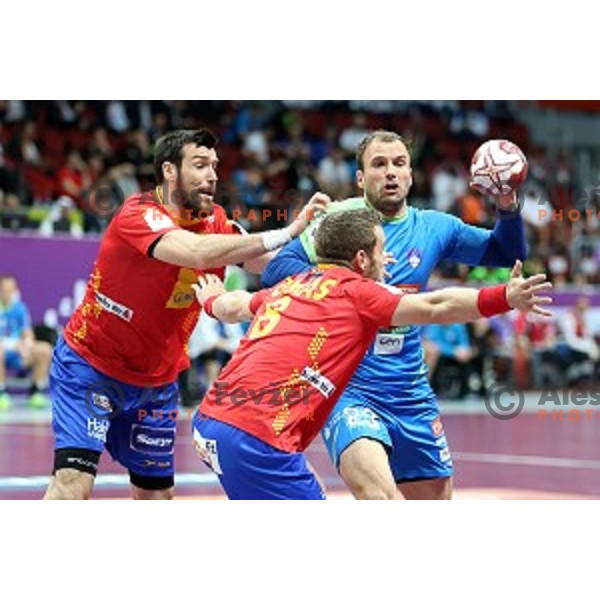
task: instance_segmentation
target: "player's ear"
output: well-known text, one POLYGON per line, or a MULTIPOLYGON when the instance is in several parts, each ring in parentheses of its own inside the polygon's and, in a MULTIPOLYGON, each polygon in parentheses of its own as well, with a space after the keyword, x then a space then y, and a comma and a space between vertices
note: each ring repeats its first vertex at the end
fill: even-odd
POLYGON ((176 165, 170 162, 166 161, 162 163, 162 171, 164 179, 168 181, 175 181, 177 177, 177 170, 176 165))
POLYGON ((356 254, 352 262, 353 270, 362 275, 364 273, 367 266, 367 259, 368 261, 367 253, 361 249, 356 254))
POLYGON ((356 175, 356 183, 359 190, 364 191, 364 175, 362 171, 363 170, 357 170, 356 175))
POLYGON ((410 169, 409 184, 409 188, 412 187, 413 183, 412 168, 410 169))

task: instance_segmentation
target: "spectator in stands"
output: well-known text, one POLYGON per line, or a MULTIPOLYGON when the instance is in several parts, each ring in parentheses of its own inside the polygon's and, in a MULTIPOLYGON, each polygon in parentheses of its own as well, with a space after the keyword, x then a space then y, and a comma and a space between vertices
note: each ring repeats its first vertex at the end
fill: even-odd
POLYGON ((440 165, 435 171, 432 178, 433 208, 443 212, 448 212, 457 200, 459 198, 467 193, 468 186, 466 173, 461 165, 447 162, 440 165))
POLYGON ((52 346, 46 341, 36 341, 31 325, 29 311, 20 297, 16 279, 12 276, 8 275, 0 277, 0 410, 7 410, 11 404, 11 399, 7 392, 6 386, 7 380, 7 368, 20 374, 31 368, 33 372, 33 382, 30 389, 29 406, 36 408, 47 407, 48 401, 44 391, 47 385, 48 372, 52 353, 52 346))
POLYGON ((224 324, 208 316, 203 311, 189 341, 189 355, 191 362, 191 368, 181 373, 178 380, 183 404, 189 406, 196 405, 210 387, 223 367, 228 362, 244 334, 244 331, 241 324, 224 324), (197 379, 199 366, 202 368, 202 381, 199 385, 197 379))
POLYGON ((559 322, 561 336, 557 349, 567 371, 567 377, 570 383, 593 376, 600 357, 600 351, 598 345, 589 330, 588 317, 589 299, 585 296, 581 296, 577 299, 575 307, 561 316, 559 322))
POLYGON ((16 175, 13 170, 8 167, 5 156, 6 152, 3 143, 3 125, 1 120, 0 123, 0 191, 7 192, 12 192, 16 191, 16 175))
POLYGON ((40 234, 46 236, 51 236, 56 233, 64 233, 72 235, 74 237, 83 237, 83 228, 77 214, 75 205, 72 199, 67 196, 62 196, 54 203, 47 216, 41 224, 39 230, 40 234))
POLYGON ((44 162, 40 148, 37 141, 37 128, 35 122, 31 121, 26 121, 22 127, 21 132, 16 134, 10 142, 8 151, 14 160, 18 163, 26 164, 41 168, 44 162))
POLYGON ((0 228, 16 232, 22 229, 28 228, 31 224, 27 214, 27 209, 22 206, 19 196, 15 194, 9 193, 3 198, 2 205, 2 210, 0 213, 0 228))
POLYGON ((476 391, 469 380, 473 370, 470 363, 474 357, 474 353, 466 324, 456 324, 446 325, 427 325, 424 336, 427 361, 430 370, 432 383, 437 395, 443 398, 454 399, 463 397, 476 391))
POLYGON ((357 113, 353 115, 352 121, 352 125, 341 132, 339 143, 341 148, 350 159, 354 158, 356 151, 356 149, 369 132, 367 125, 367 119, 365 113, 357 113))
POLYGON ((533 313, 518 313, 514 322, 515 339, 517 348, 521 350, 529 362, 529 374, 535 388, 540 390, 549 379, 549 383, 559 386, 562 381, 552 374, 561 371, 561 365, 556 352, 556 326, 551 320, 541 319, 533 313))
POLYGON ((90 154, 96 154, 101 156, 106 163, 111 163, 114 153, 112 146, 108 137, 107 129, 100 127, 93 131, 87 150, 88 150, 90 154))
POLYGON ((341 150, 336 148, 332 151, 331 155, 324 158, 320 163, 318 167, 317 180, 321 190, 335 200, 340 200, 345 199, 351 196, 352 186, 352 173, 348 163, 344 160, 344 156, 341 150))
POLYGON ((83 196, 85 191, 92 183, 88 167, 78 151, 72 150, 68 155, 65 165, 58 171, 58 177, 61 195, 67 196, 74 200, 81 208, 83 205, 83 196))

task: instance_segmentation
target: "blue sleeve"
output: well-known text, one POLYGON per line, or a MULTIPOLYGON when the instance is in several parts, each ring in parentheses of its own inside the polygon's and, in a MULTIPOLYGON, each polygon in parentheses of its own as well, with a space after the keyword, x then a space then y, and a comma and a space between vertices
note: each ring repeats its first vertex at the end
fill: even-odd
POLYGON ((15 311, 18 325, 17 324, 18 329, 17 334, 19 338, 26 330, 31 328, 31 320, 28 309, 23 302, 18 302, 15 307, 15 311))
POLYGON ((289 276, 295 275, 309 270, 313 265, 308 257, 300 240, 296 238, 289 243, 279 251, 275 257, 269 262, 263 271, 261 278, 261 285, 264 287, 272 287, 289 276))
POLYGON ((516 259, 522 260, 526 259, 526 247, 523 223, 520 213, 510 213, 503 211, 498 211, 496 225, 492 231, 469 225, 454 217, 450 217, 453 222, 449 248, 445 257, 453 261, 472 265, 496 267, 512 267, 516 259))

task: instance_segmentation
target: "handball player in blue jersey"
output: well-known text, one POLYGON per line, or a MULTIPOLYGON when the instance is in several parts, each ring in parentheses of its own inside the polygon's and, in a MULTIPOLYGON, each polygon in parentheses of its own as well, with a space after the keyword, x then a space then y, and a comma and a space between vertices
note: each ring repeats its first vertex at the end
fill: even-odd
MULTIPOLYGON (((442 425, 435 395, 430 385, 418 325, 381 330, 323 428, 323 437, 329 453, 341 476, 355 497, 366 499, 450 499, 452 492, 452 459, 442 425)), ((329 212, 371 207, 383 215, 387 250, 395 261, 388 265, 387 283, 398 287, 405 293, 423 291, 432 272, 443 259, 473 265, 509 267, 526 256, 524 231, 515 196, 498 198, 504 208, 498 208, 497 224, 492 231, 467 225, 456 217, 435 210, 418 210, 408 206, 406 200, 412 184, 410 157, 408 149, 401 136, 393 132, 377 131, 368 135, 359 145, 357 153, 357 184, 364 196, 330 204, 329 212)), ((298 238, 290 243, 266 266, 261 282, 269 288, 286 277, 307 270, 315 261, 314 237, 318 220, 298 238)))

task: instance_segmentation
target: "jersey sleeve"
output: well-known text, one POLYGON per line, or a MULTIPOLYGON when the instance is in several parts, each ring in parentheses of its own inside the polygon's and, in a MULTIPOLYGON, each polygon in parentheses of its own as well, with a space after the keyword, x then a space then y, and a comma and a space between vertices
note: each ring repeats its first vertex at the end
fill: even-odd
POLYGON ((402 297, 402 293, 397 289, 382 283, 378 283, 370 280, 360 280, 355 283, 351 289, 351 295, 353 296, 357 313, 360 319, 370 327, 377 329, 381 327, 390 327, 394 313, 402 297))
POLYGON ((146 256, 150 247, 166 233, 180 228, 162 208, 146 203, 139 203, 131 202, 124 205, 117 217, 116 226, 118 234, 131 246, 146 256))
POLYGON ((290 276, 296 275, 307 271, 313 266, 300 240, 297 238, 285 245, 269 262, 263 271, 261 278, 261 285, 267 287, 271 287, 290 276))
POLYGON ((258 292, 254 293, 250 301, 249 309, 251 313, 255 315, 268 296, 271 292, 271 289, 263 289, 258 292))
POLYGON ((25 330, 31 329, 32 325, 29 311, 26 305, 22 301, 17 304, 18 310, 17 312, 18 318, 19 335, 22 335, 25 330))
POLYGON ((436 228, 438 232, 443 238, 443 244, 444 250, 442 258, 469 265, 480 265, 482 257, 487 247, 491 237, 491 232, 485 229, 468 225, 455 216, 439 213, 437 220, 436 228))

